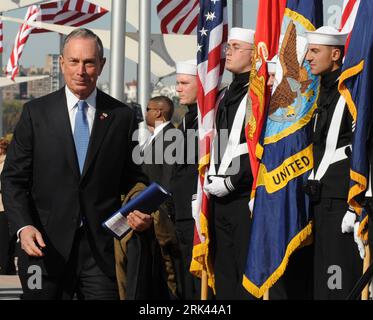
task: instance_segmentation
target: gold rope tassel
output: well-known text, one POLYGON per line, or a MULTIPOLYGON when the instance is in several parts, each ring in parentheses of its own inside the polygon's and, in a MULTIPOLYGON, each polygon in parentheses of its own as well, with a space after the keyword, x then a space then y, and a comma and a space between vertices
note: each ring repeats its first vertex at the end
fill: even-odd
POLYGON ((263 300, 269 300, 269 290, 265 291, 265 292, 263 296, 263 300))
MULTIPOLYGON (((369 245, 366 245, 365 248, 366 255, 365 256, 363 266, 363 272, 364 274, 370 265, 370 259, 371 261, 369 245)), ((364 289, 363 289, 362 293, 361 300, 368 300, 369 298, 369 281, 368 283, 364 289)))

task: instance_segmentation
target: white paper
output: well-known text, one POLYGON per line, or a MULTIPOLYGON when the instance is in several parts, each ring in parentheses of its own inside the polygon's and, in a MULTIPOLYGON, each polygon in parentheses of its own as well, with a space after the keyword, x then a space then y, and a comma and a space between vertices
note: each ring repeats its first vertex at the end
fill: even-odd
POLYGON ((124 216, 119 212, 105 222, 105 226, 109 229, 119 237, 123 236, 126 232, 131 229, 127 222, 127 218, 124 216))

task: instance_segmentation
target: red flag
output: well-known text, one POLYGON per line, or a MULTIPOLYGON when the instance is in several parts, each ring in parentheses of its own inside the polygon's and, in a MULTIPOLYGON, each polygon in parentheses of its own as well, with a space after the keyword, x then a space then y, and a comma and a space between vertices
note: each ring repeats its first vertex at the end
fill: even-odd
POLYGON ((260 0, 259 5, 257 19, 257 27, 255 35, 255 42, 253 62, 250 78, 249 92, 251 100, 251 109, 250 116, 246 125, 245 132, 248 145, 251 168, 254 179, 253 186, 253 192, 255 192, 256 180, 259 167, 259 161, 262 152, 259 143, 262 129, 266 115, 266 109, 269 99, 269 90, 266 85, 268 75, 267 70, 266 61, 271 59, 278 51, 282 20, 286 4, 286 0, 260 0))

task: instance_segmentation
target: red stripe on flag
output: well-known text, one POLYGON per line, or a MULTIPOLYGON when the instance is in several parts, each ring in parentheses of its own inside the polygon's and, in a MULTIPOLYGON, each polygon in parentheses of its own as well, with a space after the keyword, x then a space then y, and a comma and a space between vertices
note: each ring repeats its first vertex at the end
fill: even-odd
POLYGON ((64 1, 61 12, 71 11, 69 9, 70 0, 69 0, 65 2, 64 1))
POLYGON ((198 15, 196 15, 196 16, 192 21, 185 31, 184 34, 191 34, 196 28, 198 24, 198 15))
POLYGON ((28 8, 24 21, 19 30, 16 36, 14 46, 11 53, 6 69, 6 73, 7 75, 11 74, 11 78, 13 81, 19 71, 18 64, 22 54, 24 46, 28 38, 30 33, 34 27, 29 26, 27 23, 29 21, 36 21, 39 10, 38 6, 32 6, 28 8))
POLYGON ((221 59, 222 46, 220 43, 219 45, 209 52, 209 55, 207 72, 209 72, 217 67, 220 63, 221 59))
POLYGON ((53 22, 53 18, 54 19, 56 15, 54 14, 42 14, 41 17, 41 21, 49 23, 47 22, 53 22))
MULTIPOLYGON (((61 25, 72 25, 74 24, 69 24, 69 22, 71 22, 83 16, 84 14, 85 13, 81 13, 77 12, 68 17, 64 19, 59 21, 55 21, 56 24, 61 25)), ((72 11, 71 13, 73 13, 72 11)))
POLYGON ((157 6, 157 13, 160 19, 160 26, 162 33, 168 34, 169 33, 190 34, 194 32, 198 24, 198 14, 195 12, 199 10, 200 0, 161 0, 157 6))
POLYGON ((89 5, 88 12, 89 13, 93 14, 94 12, 95 14, 96 6, 95 5, 90 3, 89 5))
POLYGON ((45 9, 49 9, 58 8, 58 2, 50 2, 52 3, 41 4, 40 7, 42 10, 45 9))
POLYGON ((76 23, 72 24, 72 26, 78 27, 89 23, 95 20, 101 16, 101 14, 97 14, 89 18, 87 18, 83 21, 76 23), (100 16, 97 16, 98 15, 100 16))
MULTIPOLYGON (((184 0, 178 5, 162 20, 162 24, 166 26, 172 21, 183 8, 184 6, 188 4, 189 0, 184 0)), ((167 30, 167 27, 164 28, 167 30)))
POLYGON ((160 2, 157 6, 157 11, 158 13, 171 2, 175 0, 164 0, 160 2))
POLYGON ((77 0, 76 4, 75 5, 75 11, 81 12, 82 10, 83 5, 84 1, 85 0, 77 0))
POLYGON ((353 9, 356 2, 356 0, 349 0, 349 1, 346 6, 343 12, 342 17, 341 26, 341 28, 342 30, 347 21, 353 9))
POLYGON ((216 98, 218 94, 218 89, 215 87, 214 89, 210 91, 207 95, 204 96, 204 108, 203 112, 204 114, 205 115, 215 108, 216 98))
MULTIPOLYGON (((185 14, 183 18, 180 19, 175 25, 173 29, 174 34, 175 33, 178 33, 180 27, 183 22, 188 18, 190 14, 195 8, 199 4, 198 1, 196 1, 190 10, 185 14)), ((197 22, 198 24, 198 20, 197 18, 197 22)))
MULTIPOLYGON (((99 18, 107 13, 107 10, 83 0, 79 0, 79 4, 76 0, 69 0, 64 2, 62 7, 59 7, 57 1, 49 4, 41 5, 40 8, 48 9, 48 13, 45 14, 46 10, 42 10, 40 19, 42 22, 55 24, 62 25, 66 25, 78 27, 93 21, 99 18), (89 5, 88 11, 93 13, 80 12, 77 10, 82 10, 87 11, 83 7, 85 3, 89 5), (64 16, 63 20, 59 20, 61 16, 64 16)), ((38 33, 49 32, 49 30, 35 28, 31 33, 38 33)))

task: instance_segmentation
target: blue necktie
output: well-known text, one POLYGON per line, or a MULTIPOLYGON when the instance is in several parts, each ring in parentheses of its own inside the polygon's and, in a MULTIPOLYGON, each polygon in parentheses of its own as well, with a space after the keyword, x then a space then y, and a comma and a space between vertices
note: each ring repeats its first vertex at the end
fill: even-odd
POLYGON ((79 100, 77 104, 78 108, 75 119, 74 138, 75 145, 76 151, 78 158, 80 173, 82 173, 88 147, 90 135, 86 111, 88 106, 85 100, 79 100))

